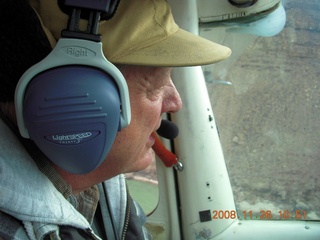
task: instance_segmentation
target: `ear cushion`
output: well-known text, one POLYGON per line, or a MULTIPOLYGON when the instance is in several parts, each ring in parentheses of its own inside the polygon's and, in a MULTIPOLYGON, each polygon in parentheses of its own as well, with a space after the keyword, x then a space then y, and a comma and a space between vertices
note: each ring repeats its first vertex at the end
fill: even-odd
POLYGON ((27 86, 24 99, 23 114, 25 122, 30 136, 45 155, 53 162, 65 170, 75 174, 84 174, 93 170, 102 163, 110 150, 120 126, 121 103, 117 86, 112 77, 105 72, 93 67, 85 66, 63 66, 42 72, 35 76, 27 86))

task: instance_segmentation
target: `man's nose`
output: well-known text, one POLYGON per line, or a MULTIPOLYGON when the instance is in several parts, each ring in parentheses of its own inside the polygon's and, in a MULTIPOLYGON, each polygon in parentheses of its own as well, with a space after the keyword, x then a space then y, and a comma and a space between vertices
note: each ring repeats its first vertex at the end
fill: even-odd
POLYGON ((182 101, 178 92, 176 88, 172 82, 167 87, 167 91, 163 100, 163 112, 166 112, 171 113, 179 111, 182 107, 182 101))

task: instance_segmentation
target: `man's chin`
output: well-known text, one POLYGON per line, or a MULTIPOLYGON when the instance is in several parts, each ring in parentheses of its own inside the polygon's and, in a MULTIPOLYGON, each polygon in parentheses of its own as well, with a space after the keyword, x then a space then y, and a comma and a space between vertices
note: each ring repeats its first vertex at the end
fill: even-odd
POLYGON ((150 148, 150 150, 135 162, 134 166, 131 166, 130 170, 126 172, 136 172, 141 171, 147 168, 155 159, 155 155, 154 151, 150 148))

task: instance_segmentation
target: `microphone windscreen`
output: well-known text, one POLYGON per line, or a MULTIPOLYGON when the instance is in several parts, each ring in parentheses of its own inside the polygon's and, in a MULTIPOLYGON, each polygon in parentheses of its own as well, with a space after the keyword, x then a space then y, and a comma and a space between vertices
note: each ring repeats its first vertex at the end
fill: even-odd
POLYGON ((177 137, 179 133, 179 129, 177 125, 172 122, 163 119, 161 123, 161 125, 157 131, 157 132, 160 136, 165 138, 168 139, 173 139, 177 137))

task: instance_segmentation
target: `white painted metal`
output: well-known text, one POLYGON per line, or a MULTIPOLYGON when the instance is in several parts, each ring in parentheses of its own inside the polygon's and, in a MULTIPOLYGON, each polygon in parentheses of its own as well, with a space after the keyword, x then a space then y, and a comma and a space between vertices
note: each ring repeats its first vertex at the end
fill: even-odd
POLYGON ((228 0, 197 0, 198 9, 198 13, 200 22, 205 22, 222 21, 240 18, 267 11, 277 5, 282 0, 260 0, 250 7, 243 8, 234 6, 230 4, 228 0))
MULTIPOLYGON (((201 67, 191 67, 174 69, 173 78, 175 84, 181 96, 183 103, 182 110, 172 116, 174 122, 178 124, 180 129, 180 133, 175 143, 175 148, 180 161, 184 164, 184 170, 178 174, 181 216, 182 221, 183 239, 195 239, 200 236, 212 237, 223 231, 235 220, 233 219, 222 219, 219 221, 212 221, 211 217, 214 210, 235 210, 234 200, 222 151, 206 86, 201 67), (200 212, 208 211, 209 216, 208 221, 200 222, 200 212)), ((198 25, 196 1, 175 0, 170 2, 175 19, 179 26, 198 35, 198 25)))
POLYGON ((174 71, 173 78, 177 88, 181 95, 184 105, 181 111, 173 116, 173 120, 179 125, 180 131, 179 136, 175 142, 175 148, 180 160, 184 165, 184 170, 178 174, 178 181, 180 198, 183 235, 184 239, 194 239, 204 234, 212 237, 225 230, 234 220, 230 218, 217 221, 212 221, 211 217, 214 210, 235 210, 234 200, 224 159, 209 99, 207 93, 205 82, 200 67, 195 67, 191 68, 181 68, 174 71), (208 221, 200 222, 200 212, 207 211, 210 217, 208 221))

